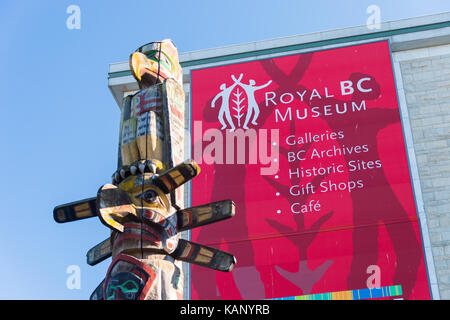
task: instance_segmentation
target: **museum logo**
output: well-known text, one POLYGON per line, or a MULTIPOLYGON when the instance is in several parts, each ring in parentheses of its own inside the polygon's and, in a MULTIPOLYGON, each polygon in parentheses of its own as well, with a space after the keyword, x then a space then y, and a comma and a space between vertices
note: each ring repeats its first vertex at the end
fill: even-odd
POLYGON ((257 120, 260 112, 259 107, 255 99, 255 92, 268 86, 273 81, 271 80, 264 84, 257 87, 255 80, 251 79, 246 83, 241 82, 243 75, 242 73, 237 80, 234 75, 230 75, 234 83, 227 87, 226 83, 222 83, 219 87, 220 91, 213 99, 211 103, 211 107, 214 108, 219 104, 218 119, 221 125, 222 125, 221 130, 230 129, 231 133, 237 128, 241 128, 245 130, 249 129, 248 124, 258 125, 257 120), (221 99, 221 103, 217 102, 221 99))

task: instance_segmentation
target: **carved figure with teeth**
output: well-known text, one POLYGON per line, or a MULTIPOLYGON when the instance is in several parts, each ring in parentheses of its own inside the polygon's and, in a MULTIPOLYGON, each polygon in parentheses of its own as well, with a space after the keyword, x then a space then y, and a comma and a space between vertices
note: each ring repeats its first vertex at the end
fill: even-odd
POLYGON ((54 218, 59 224, 97 216, 104 225, 111 229, 111 236, 87 252, 87 264, 94 265, 112 256, 112 261, 104 280, 93 292, 90 299, 106 299, 110 300, 127 299, 183 299, 183 281, 182 262, 193 263, 220 271, 230 271, 236 262, 234 256, 226 252, 182 239, 181 232, 232 217, 235 213, 235 205, 230 199, 200 206, 184 209, 182 186, 200 173, 200 167, 192 160, 181 162, 184 156, 184 93, 182 89, 181 75, 176 48, 169 39, 144 45, 130 56, 130 67, 141 88, 138 92, 125 97, 122 109, 121 128, 119 148, 118 170, 112 175, 112 183, 103 185, 95 197, 55 207, 54 218))

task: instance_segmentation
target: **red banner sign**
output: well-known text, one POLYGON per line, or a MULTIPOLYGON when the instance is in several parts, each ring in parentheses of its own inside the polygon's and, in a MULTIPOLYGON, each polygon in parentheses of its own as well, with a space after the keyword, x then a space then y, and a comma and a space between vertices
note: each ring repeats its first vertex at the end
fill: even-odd
POLYGON ((323 293, 322 298, 384 298, 429 299, 430 295, 421 237, 409 171, 388 41, 366 44, 194 70, 191 74, 192 151, 203 172, 192 183, 192 206, 230 198, 236 203, 236 216, 229 220, 191 231, 192 240, 229 251, 237 257, 235 269, 229 273, 216 272, 195 266, 191 267, 191 299, 227 299, 308 298, 323 293))

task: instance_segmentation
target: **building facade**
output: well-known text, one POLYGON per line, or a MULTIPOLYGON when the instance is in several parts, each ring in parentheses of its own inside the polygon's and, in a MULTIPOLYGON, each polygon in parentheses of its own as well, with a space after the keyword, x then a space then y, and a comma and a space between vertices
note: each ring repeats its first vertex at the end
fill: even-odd
MULTIPOLYGON (((380 29, 370 29, 365 26, 355 27, 242 44, 184 53, 180 54, 180 61, 183 68, 183 79, 186 96, 187 115, 186 120, 187 136, 192 135, 192 122, 190 108, 191 75, 193 70, 273 58, 388 40, 391 53, 392 64, 405 145, 418 220, 422 237, 422 244, 431 299, 450 299, 450 12, 434 15, 382 23, 380 29)), ((138 87, 129 69, 128 61, 110 64, 108 79, 109 88, 119 107, 124 96, 136 91, 138 87)), ((186 298, 191 298, 188 282, 185 289, 187 293, 186 298)), ((186 139, 186 150, 191 150, 190 139, 186 139)), ((186 195, 187 204, 191 202, 189 191, 186 195)), ((189 280, 189 268, 185 268, 186 275, 189 280)))

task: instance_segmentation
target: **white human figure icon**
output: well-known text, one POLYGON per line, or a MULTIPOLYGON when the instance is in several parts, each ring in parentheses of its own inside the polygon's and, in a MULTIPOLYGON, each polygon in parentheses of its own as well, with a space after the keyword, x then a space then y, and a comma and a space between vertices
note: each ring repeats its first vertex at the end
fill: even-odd
POLYGON ((220 85, 221 92, 215 96, 211 103, 211 107, 214 108, 217 100, 221 97, 222 101, 218 117, 219 120, 222 125, 221 129, 226 129, 227 125, 224 120, 224 114, 231 128, 231 131, 234 131, 235 129, 234 123, 233 123, 229 108, 229 97, 231 93, 234 88, 242 78, 244 74, 241 74, 237 82, 233 74, 232 77, 235 83, 227 88, 225 83, 220 85))
POLYGON ((247 126, 253 112, 253 118, 251 122, 254 126, 258 124, 256 121, 259 115, 260 111, 257 103, 254 96, 255 92, 256 91, 266 87, 271 84, 272 80, 269 80, 266 84, 259 86, 255 86, 255 81, 251 79, 248 84, 241 83, 242 73, 240 78, 236 80, 233 74, 232 78, 235 82, 235 84, 239 84, 243 88, 246 93, 248 101, 248 105, 246 118, 242 129, 248 129, 248 126, 247 126))

